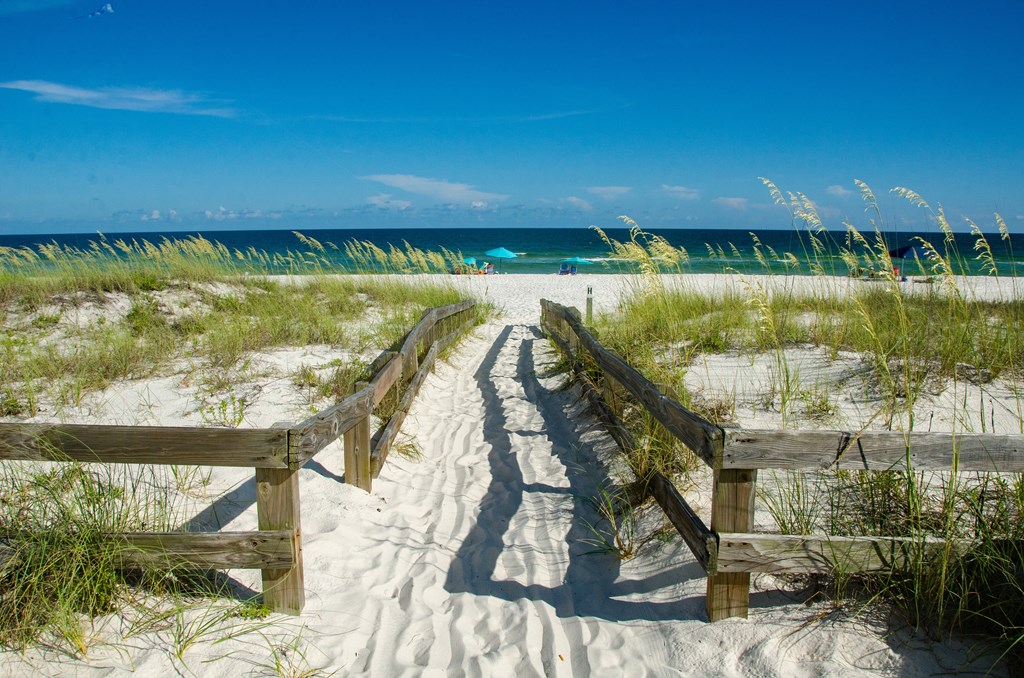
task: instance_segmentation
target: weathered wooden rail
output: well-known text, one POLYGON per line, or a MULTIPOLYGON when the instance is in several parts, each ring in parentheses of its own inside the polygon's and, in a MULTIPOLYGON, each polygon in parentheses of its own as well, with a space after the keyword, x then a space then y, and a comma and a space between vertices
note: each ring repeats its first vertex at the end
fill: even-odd
POLYGON ((707 613, 710 621, 748 614, 750 573, 862 572, 890 568, 911 556, 915 549, 944 546, 943 540, 868 536, 790 535, 754 533, 754 516, 757 469, 819 470, 833 468, 884 471, 898 469, 998 472, 1024 472, 1024 436, 1020 435, 771 430, 720 428, 679 404, 604 346, 584 327, 578 310, 541 300, 542 326, 579 372, 584 369, 581 351, 586 351, 599 371, 602 394, 584 384, 585 393, 617 442, 627 451, 636 444, 620 419, 623 394, 627 394, 713 470, 711 524, 709 528, 667 479, 658 473, 648 480, 648 490, 663 509, 707 574, 707 613))
MULTIPOLYGON (((172 532, 111 535, 126 565, 158 564, 206 569, 231 568, 262 569, 264 603, 274 611, 298 615, 304 604, 300 497, 298 472, 312 457, 339 438, 344 437, 345 481, 368 491, 381 469, 405 415, 439 352, 473 322, 471 300, 428 310, 406 336, 399 350, 385 354, 372 378, 339 403, 297 424, 280 424, 270 428, 245 429, 59 424, 0 423, 0 460, 77 461, 95 463, 112 463, 246 467, 255 469, 258 530, 247 532, 172 532), (374 442, 371 436, 371 414, 393 388, 403 393, 398 408, 374 442)), ((0 535, 0 568, 16 553, 17 535, 0 535)))

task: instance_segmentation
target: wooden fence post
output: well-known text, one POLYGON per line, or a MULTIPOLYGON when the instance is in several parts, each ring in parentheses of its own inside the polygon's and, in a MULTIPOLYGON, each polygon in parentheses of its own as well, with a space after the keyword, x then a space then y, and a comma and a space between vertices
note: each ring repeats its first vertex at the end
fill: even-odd
POLYGON ((586 308, 586 324, 591 325, 592 324, 593 306, 593 289, 592 285, 587 287, 586 308))
MULTIPOLYGON (((361 419, 350 429, 344 433, 344 475, 346 484, 354 485, 370 493, 372 486, 372 476, 370 462, 371 443, 370 420, 370 414, 361 419)), ((357 382, 356 392, 369 385, 366 382, 357 382)))
MULTIPOLYGON (((731 532, 754 532, 754 506, 757 469, 715 469, 714 475, 712 505, 711 530, 719 534, 731 532)), ((720 573, 707 577, 706 606, 709 621, 713 622, 732 617, 748 617, 750 573, 720 573)))
POLYGON ((615 379, 606 372, 602 371, 601 396, 612 412, 617 416, 621 418, 625 408, 625 388, 615 379))
MULTIPOLYGON (((573 352, 573 357, 578 356, 580 349, 580 341, 578 336, 567 321, 565 322, 565 326, 567 333, 568 344, 573 352)), ((569 307, 568 311, 578 322, 580 319, 580 311, 575 307, 569 307)))
POLYGON ((288 569, 262 569, 263 603, 274 612, 297 615, 302 611, 304 604, 304 580, 302 560, 301 516, 298 475, 298 469, 280 469, 258 468, 254 470, 256 479, 258 524, 260 530, 292 530, 294 565, 288 569))
POLYGON ((403 373, 402 378, 406 383, 415 375, 418 370, 419 365, 418 358, 419 345, 417 344, 411 347, 411 353, 403 357, 403 373))

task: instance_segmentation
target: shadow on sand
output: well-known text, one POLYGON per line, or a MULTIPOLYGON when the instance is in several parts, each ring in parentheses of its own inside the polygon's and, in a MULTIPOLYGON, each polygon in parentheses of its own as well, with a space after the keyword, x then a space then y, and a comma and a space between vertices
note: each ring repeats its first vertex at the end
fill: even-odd
POLYGON ((553 607, 559 617, 588 616, 615 621, 637 620, 660 621, 704 618, 703 596, 659 603, 619 600, 631 594, 649 593, 685 580, 703 578, 704 572, 695 561, 677 565, 642 580, 620 580, 620 563, 618 555, 595 551, 591 526, 600 524, 600 517, 587 498, 596 496, 598 484, 610 483, 606 469, 597 461, 595 449, 581 438, 578 425, 569 420, 566 410, 571 403, 571 394, 546 390, 535 373, 534 341, 543 337, 535 326, 506 326, 487 353, 475 376, 485 404, 483 437, 491 447, 488 457, 491 475, 490 486, 481 501, 479 517, 451 562, 444 588, 451 593, 464 592, 495 597, 510 601, 522 599, 544 601, 553 607), (506 548, 504 536, 527 492, 567 493, 572 498, 571 521, 567 534, 568 558, 561 585, 553 587, 493 578, 499 557, 506 548), (550 441, 552 452, 565 467, 569 489, 525 482, 519 458, 512 448, 512 435, 543 435, 550 441), (501 350, 518 350, 514 380, 521 385, 527 399, 540 415, 543 425, 542 433, 513 431, 505 414, 506 398, 499 394, 495 372, 501 350), (517 349, 513 331, 522 338, 517 349))

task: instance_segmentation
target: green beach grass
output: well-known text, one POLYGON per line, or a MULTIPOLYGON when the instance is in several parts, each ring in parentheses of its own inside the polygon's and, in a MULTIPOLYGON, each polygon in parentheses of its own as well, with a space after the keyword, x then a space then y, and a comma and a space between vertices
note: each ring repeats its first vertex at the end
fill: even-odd
MULTIPOLYGON (((301 249, 278 261, 254 250, 231 252, 217 243, 196 237, 152 243, 99 240, 83 250, 55 246, 0 251, 0 352, 0 417, 16 421, 41 415, 59 421, 63 408, 79 406, 88 396, 121 382, 170 374, 200 385, 205 398, 197 411, 207 425, 238 426, 245 420, 247 403, 234 389, 250 377, 249 362, 252 355, 275 348, 325 345, 354 357, 318 367, 298 366, 290 378, 296 389, 305 389, 312 412, 348 395, 356 382, 369 378, 370 361, 357 357, 393 347, 428 308, 455 303, 464 297, 443 279, 409 281, 399 276, 338 276, 321 255, 325 246, 297 233, 301 249), (282 268, 300 278, 278 278, 267 274, 282 268)), ((157 568, 127 571, 120 567, 118 533, 180 529, 209 481, 209 471, 194 467, 89 465, 72 462, 56 463, 0 462, 0 533, 19 534, 0 570, 0 648, 22 650, 39 645, 75 657, 85 657, 96 640, 93 620, 115 615, 121 619, 121 638, 152 632, 165 639, 178 661, 193 642, 216 633, 220 637, 260 631, 268 624, 257 600, 238 600, 216 577, 157 568)), ((442 264, 437 256, 407 247, 352 273, 407 272, 442 264)), ((287 665, 279 647, 268 655, 270 667, 287 665)), ((353 250, 372 252, 368 243, 349 243, 353 250)), ((480 304, 477 322, 489 312, 480 304)))
MULTIPOLYGON (((1024 332, 1024 303, 1018 294, 1016 277, 1002 282, 998 298, 980 298, 962 276, 968 256, 992 276, 997 275, 989 244, 978 225, 969 223, 976 242, 972 253, 958 252, 946 214, 905 188, 893 192, 928 211, 945 235, 939 248, 921 242, 931 255, 915 262, 927 284, 904 281, 894 272, 874 194, 858 181, 876 232, 864 235, 848 222, 845 242, 831 242, 811 201, 799 194, 784 195, 768 180, 764 181, 777 203, 789 207, 803 247, 801 252, 775 252, 754 240, 755 253, 764 264, 765 276, 735 276, 740 284, 719 292, 708 292, 685 277, 668 284, 662 273, 687 273, 688 254, 626 219, 632 228, 630 241, 614 241, 601 232, 613 256, 628 259, 641 269, 616 312, 596 318, 593 325, 602 342, 711 422, 732 421, 737 410, 736 397, 708 397, 687 387, 686 374, 705 355, 767 356, 772 379, 761 406, 775 412, 784 427, 816 426, 817 415, 826 420, 836 410, 835 393, 807 388, 788 356, 791 349, 813 347, 828 355, 855 354, 870 366, 869 380, 880 404, 865 425, 900 431, 930 430, 931 421, 916 421, 917 404, 937 384, 955 394, 954 432, 991 432, 990 418, 996 405, 1013 413, 1014 425, 1003 433, 1024 433, 1024 332), (968 388, 998 380, 1012 396, 1001 403, 966 401, 968 388), (815 276, 815 285, 795 285, 791 276, 772 274, 772 262, 785 261, 790 272, 815 276), (851 287, 847 280, 873 272, 869 281, 851 287), (831 268, 838 259, 845 270, 831 268)), ((1024 482, 1022 474, 969 474, 920 472, 908 467, 886 472, 763 473, 758 495, 781 533, 910 537, 917 545, 907 566, 877 573, 837 573, 807 586, 827 592, 836 607, 856 611, 882 603, 909 623, 937 638, 949 633, 985 634, 1019 663, 1024 653, 1024 482), (945 549, 925 548, 929 537, 946 539, 945 549)), ((692 454, 632 407, 625 418, 643 445, 632 465, 639 475, 657 469, 687 487, 697 466, 692 454)), ((997 231, 1008 240, 1007 224, 996 214, 997 231)), ((730 253, 718 250, 724 272, 729 272, 730 253)))

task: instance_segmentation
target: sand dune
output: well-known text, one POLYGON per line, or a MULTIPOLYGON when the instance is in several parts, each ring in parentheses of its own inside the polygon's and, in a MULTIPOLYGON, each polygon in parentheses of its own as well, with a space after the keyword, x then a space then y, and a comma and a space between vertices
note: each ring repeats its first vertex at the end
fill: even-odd
MULTIPOLYGON (((652 675, 759 676, 930 675, 969 668, 989 669, 989 663, 971 664, 969 649, 957 642, 935 643, 866 620, 829 619, 825 607, 805 606, 773 577, 754 578, 750 619, 705 623, 703 573, 679 538, 650 541, 628 562, 594 548, 592 526, 601 522, 590 500, 599 485, 611 482, 614 445, 580 403, 579 394, 551 369, 556 355, 537 327, 541 296, 583 308, 587 285, 594 285, 597 310, 613 308, 626 279, 615 276, 508 276, 458 281, 503 309, 505 314, 478 329, 452 359, 427 380, 402 430, 422 455, 418 460, 392 455, 370 495, 344 484, 340 445, 328 447, 300 473, 307 605, 301 618, 278 618, 278 626, 222 643, 206 638, 179 660, 172 660, 158 637, 135 638, 122 650, 99 646, 88 661, 60 660, 38 652, 0 657, 0 673, 167 675, 173 671, 208 676, 237 676, 262 671, 274 644, 297 638, 308 666, 343 675, 402 676, 589 676, 652 675)), ((257 527, 251 478, 245 472, 217 469, 212 485, 221 494, 202 522, 243 530, 257 527)), ((240 584, 259 590, 258 571, 231 572, 240 584)), ((657 524, 662 518, 654 511, 643 518, 657 524)), ((115 637, 116 628, 96 632, 115 637)))

